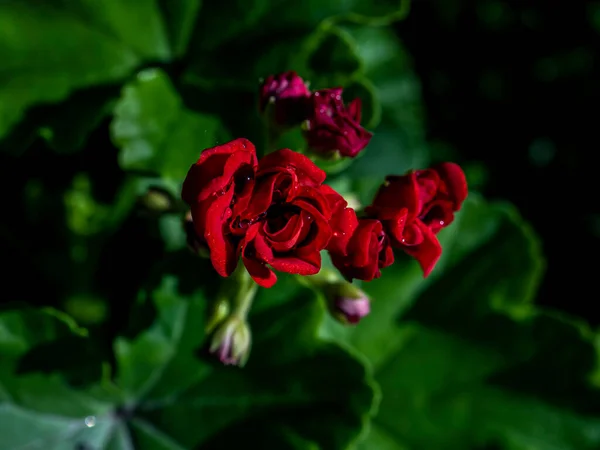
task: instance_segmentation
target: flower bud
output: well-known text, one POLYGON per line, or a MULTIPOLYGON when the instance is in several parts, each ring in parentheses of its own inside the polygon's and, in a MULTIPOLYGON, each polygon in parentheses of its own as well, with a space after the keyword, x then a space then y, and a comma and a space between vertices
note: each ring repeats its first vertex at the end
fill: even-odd
POLYGON ((333 317, 345 324, 356 324, 364 317, 370 313, 370 300, 364 292, 353 284, 346 281, 339 281, 334 283, 329 284, 326 289, 327 300, 329 309, 333 317))
POLYGON ((251 345, 251 333, 248 324, 242 319, 236 315, 232 315, 218 326, 212 337, 209 352, 217 356, 222 363, 226 365, 233 365, 244 366, 249 356, 251 345))
POLYGON ((156 215, 159 214, 171 212, 174 205, 174 199, 173 195, 163 188, 157 187, 149 187, 145 193, 139 197, 139 204, 141 205, 145 212, 156 215))
POLYGON ((342 87, 317 91, 312 94, 309 105, 310 110, 306 120, 303 125, 303 132, 311 151, 328 160, 334 160, 340 156, 354 158, 367 146, 373 134, 361 127, 361 101, 358 97, 345 106, 342 97, 342 87))
POLYGON ((310 96, 310 92, 304 80, 293 71, 289 71, 280 74, 268 76, 261 86, 259 96, 259 111, 266 116, 277 125, 282 127, 299 125, 306 117, 308 109, 308 101, 310 96))

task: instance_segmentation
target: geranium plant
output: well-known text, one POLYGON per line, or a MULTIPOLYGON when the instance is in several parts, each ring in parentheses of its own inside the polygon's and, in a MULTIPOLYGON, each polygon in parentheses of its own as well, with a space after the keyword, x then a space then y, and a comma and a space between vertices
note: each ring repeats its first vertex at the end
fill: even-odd
POLYGON ((4 213, 0 231, 4 272, 0 319, 0 450, 265 449, 465 450, 598 449, 600 436, 596 334, 577 321, 536 307, 532 301, 544 267, 539 240, 511 204, 485 200, 471 181, 470 161, 444 159, 428 146, 418 79, 407 53, 391 26, 408 14, 408 2, 282 2, 270 0, 230 3, 193 0, 84 1, 0 2, 0 54, 4 60, 0 104, 1 173, 4 213))

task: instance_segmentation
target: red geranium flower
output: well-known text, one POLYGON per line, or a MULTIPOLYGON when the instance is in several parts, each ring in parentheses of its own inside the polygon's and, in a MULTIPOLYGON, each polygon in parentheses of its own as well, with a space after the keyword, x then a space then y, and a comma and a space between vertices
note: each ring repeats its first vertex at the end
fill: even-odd
POLYGON ((410 172, 402 176, 388 176, 385 182, 380 188, 371 206, 364 210, 371 217, 381 221, 394 247, 402 249, 417 260, 423 269, 424 276, 428 276, 440 257, 442 249, 436 235, 441 229, 449 225, 454 220, 454 213, 460 209, 467 195, 467 183, 462 169, 455 163, 443 163, 429 169, 410 172))

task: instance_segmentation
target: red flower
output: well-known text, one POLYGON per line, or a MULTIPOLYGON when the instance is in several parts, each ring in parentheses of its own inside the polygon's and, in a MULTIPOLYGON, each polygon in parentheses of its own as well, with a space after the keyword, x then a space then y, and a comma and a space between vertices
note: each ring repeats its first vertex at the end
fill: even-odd
POLYGON ((333 234, 327 248, 330 254, 334 266, 350 281, 354 278, 366 281, 370 281, 381 276, 380 270, 392 264, 394 260, 393 252, 388 238, 384 231, 381 223, 374 219, 358 219, 354 210, 347 207, 346 201, 332 189, 328 187, 328 199, 332 207, 333 213, 331 223, 333 234))
POLYGON ((259 163, 252 199, 247 208, 235 221, 233 226, 246 231, 241 245, 243 262, 253 279, 262 287, 271 287, 276 281, 276 276, 267 265, 278 271, 304 275, 316 274, 320 270, 321 262, 320 251, 324 249, 329 241, 331 234, 329 222, 331 218, 331 211, 321 183, 325 180, 325 173, 305 156, 288 149, 282 149, 265 156, 259 163))
POLYGON ((286 126, 296 125, 302 122, 307 114, 308 100, 310 96, 310 92, 302 78, 297 75, 293 70, 276 75, 268 76, 261 86, 259 96, 259 112, 264 113, 270 103, 274 107, 273 116, 273 120, 280 126, 286 126))
POLYGON ((216 271, 223 276, 229 276, 235 269, 239 256, 237 247, 240 237, 230 231, 232 218, 239 211, 245 210, 253 190, 257 161, 254 145, 248 140, 240 138, 223 145, 204 150, 196 163, 192 165, 184 181, 182 191, 182 199, 190 206, 194 229, 200 245, 204 243, 208 246, 212 263, 216 271))
POLYGON ((360 125, 361 113, 361 102, 358 97, 345 107, 342 100, 342 87, 317 91, 311 96, 310 113, 306 125, 305 136, 310 148, 320 153, 331 153, 337 151, 343 156, 354 157, 368 145, 372 135, 360 125))
POLYGON ((372 205, 364 209, 369 216, 380 220, 389 236, 394 247, 402 249, 417 260, 423 269, 424 276, 428 276, 440 257, 442 249, 436 235, 441 229, 449 225, 454 220, 454 213, 460 209, 467 195, 467 183, 462 169, 454 163, 443 163, 429 169, 410 172, 403 176, 388 176, 376 195, 372 205))

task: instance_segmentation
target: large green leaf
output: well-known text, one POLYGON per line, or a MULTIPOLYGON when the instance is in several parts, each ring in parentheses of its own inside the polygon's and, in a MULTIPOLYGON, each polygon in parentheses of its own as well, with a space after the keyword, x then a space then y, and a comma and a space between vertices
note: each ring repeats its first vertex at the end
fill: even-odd
MULTIPOLYGON (((154 295, 154 302, 158 309, 158 317, 154 326, 131 342, 122 341, 117 344, 117 356, 120 362, 119 381, 133 396, 143 396, 137 416, 147 429, 160 430, 161 435, 168 436, 184 448, 228 448, 240 445, 251 437, 266 448, 297 448, 296 441, 320 444, 324 448, 344 448, 359 437, 370 415, 374 394, 369 377, 361 363, 336 346, 316 339, 316 329, 324 314, 323 306, 309 290, 296 288, 291 278, 282 277, 275 288, 261 292, 256 300, 256 308, 250 319, 253 335, 253 348, 249 363, 243 370, 211 364, 194 358, 194 352, 204 343, 203 326, 205 301, 201 296, 185 300, 174 294, 177 280, 167 275, 154 295), (203 426, 190 426, 191 417, 203 426)), ((181 284, 179 291, 187 289, 181 284)))
POLYGON ((122 96, 115 108, 115 117, 111 125, 112 139, 120 149, 119 162, 122 168, 161 176, 166 179, 182 181, 190 167, 197 159, 202 150, 223 142, 225 134, 218 119, 212 116, 195 113, 186 109, 177 93, 166 75, 158 69, 148 69, 139 73, 136 80, 124 87, 122 96))
POLYGON ((591 449, 600 446, 599 394, 590 387, 588 379, 595 367, 596 353, 591 332, 580 325, 534 308, 531 303, 543 266, 538 241, 511 206, 499 204, 487 204, 472 194, 454 224, 441 235, 445 255, 429 280, 423 280, 415 262, 403 257, 378 280, 362 285, 373 298, 372 312, 356 329, 344 330, 330 322, 323 332, 349 342, 371 360, 384 396, 371 433, 361 448, 404 449, 473 449, 495 444, 496 448, 515 450, 538 449, 591 449))
POLYGON ((226 3, 212 2, 204 2, 202 12, 192 40, 193 48, 200 49, 213 49, 242 35, 253 37, 260 35, 266 35, 289 30, 311 30, 324 20, 329 23, 347 21, 362 23, 384 23, 402 19, 407 14, 410 0, 380 0, 376 1, 360 0, 332 0, 325 2, 310 0, 292 3, 281 0, 263 0, 239 1, 226 3))
MULTIPOLYGON (((110 433, 111 423, 109 419, 110 405, 91 392, 77 392, 70 388, 57 373, 46 374, 36 373, 18 374, 17 369, 18 362, 31 351, 41 346, 66 337, 82 337, 86 335, 86 331, 77 327, 72 320, 60 313, 50 310, 25 310, 7 310, 0 313, 0 433, 2 437, 0 449, 71 449, 85 441, 100 442, 108 437, 110 433), (98 426, 93 429, 89 425, 97 422, 97 417, 102 419, 98 419, 98 426)), ((65 347, 61 351, 69 351, 65 347)), ((79 355, 71 355, 74 359, 79 355)))
MULTIPOLYGON (((368 424, 375 399, 373 380, 361 362, 336 344, 319 339, 316 332, 325 312, 322 302, 309 290, 298 287, 292 277, 282 277, 277 286, 258 295, 250 323, 254 332, 252 356, 246 368, 226 367, 198 355, 205 343, 204 326, 207 306, 206 299, 199 289, 197 273, 208 270, 208 266, 185 252, 172 256, 158 273, 157 283, 143 290, 140 297, 140 309, 133 315, 132 329, 142 329, 132 337, 120 337, 115 342, 116 370, 113 383, 105 379, 101 384, 77 390, 66 384, 59 372, 16 374, 11 365, 3 365, 0 380, 0 430, 3 436, 1 448, 54 449, 93 448, 98 449, 133 448, 181 449, 186 448, 232 448, 251 440, 262 448, 312 448, 345 449, 358 440, 368 424), (149 329, 142 326, 149 314, 155 317, 149 329)), ((0 355, 16 362, 27 349, 58 336, 54 316, 44 316, 36 327, 11 318, 16 312, 0 317, 0 355)), ((63 334, 72 332, 59 322, 63 334)))
POLYGON ((0 89, 0 136, 4 135, 21 117, 25 109, 34 104, 61 101, 75 89, 119 80, 125 77, 144 60, 169 60, 170 52, 159 11, 154 0, 127 1, 108 0, 99 3, 91 0, 64 1, 60 0, 25 2, 15 1, 2 1, 0 5, 0 56, 3 62, 2 81, 0 89))
POLYGON ((196 16, 201 8, 202 0, 159 0, 159 4, 163 12, 164 20, 167 30, 172 50, 174 56, 179 57, 185 53, 190 38, 196 21, 196 16))

